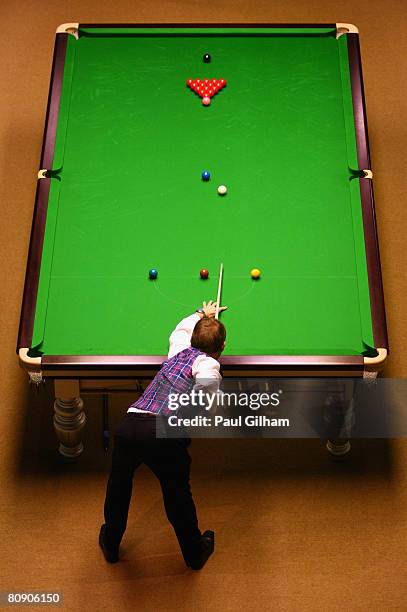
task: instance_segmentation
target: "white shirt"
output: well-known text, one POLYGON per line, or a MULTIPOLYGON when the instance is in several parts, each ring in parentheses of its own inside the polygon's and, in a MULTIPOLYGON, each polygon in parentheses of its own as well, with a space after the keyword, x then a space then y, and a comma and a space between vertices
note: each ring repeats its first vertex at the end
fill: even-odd
MULTIPOLYGON (((192 373, 194 381, 194 390, 203 390, 209 393, 216 393, 219 389, 220 382, 222 379, 220 372, 220 365, 217 360, 205 354, 197 356, 192 365, 192 373)), ((195 326, 201 318, 198 313, 196 313, 185 318, 179 323, 171 334, 169 340, 169 346, 168 359, 191 346, 191 338, 195 326)), ((132 407, 127 412, 149 412, 132 407)))

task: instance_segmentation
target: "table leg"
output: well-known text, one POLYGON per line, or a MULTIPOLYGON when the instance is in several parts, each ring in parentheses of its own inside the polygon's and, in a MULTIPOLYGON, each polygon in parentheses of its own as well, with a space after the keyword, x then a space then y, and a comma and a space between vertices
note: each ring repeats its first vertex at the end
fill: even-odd
POLYGON ((62 456, 69 458, 75 458, 81 455, 83 451, 82 434, 86 421, 86 417, 83 408, 83 402, 80 395, 79 381, 71 380, 55 380, 54 384, 55 388, 54 417, 54 426, 59 442, 59 451, 62 456))
MULTIPOLYGON (((354 410, 354 402, 355 384, 352 378, 341 383, 343 387, 342 397, 337 404, 334 401, 328 409, 327 418, 336 424, 337 430, 341 432, 341 437, 328 439, 326 446, 327 450, 333 455, 338 456, 346 455, 350 451, 351 447, 350 441, 346 434, 350 435, 353 426, 354 410)), ((325 408, 328 408, 326 403, 325 408)))

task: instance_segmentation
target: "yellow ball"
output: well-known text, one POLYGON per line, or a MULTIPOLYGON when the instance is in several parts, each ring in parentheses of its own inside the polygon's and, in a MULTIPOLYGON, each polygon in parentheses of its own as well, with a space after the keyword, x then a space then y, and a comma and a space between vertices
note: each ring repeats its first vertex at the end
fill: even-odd
POLYGON ((260 278, 261 272, 259 269, 252 269, 251 272, 251 276, 253 279, 257 279, 260 278))

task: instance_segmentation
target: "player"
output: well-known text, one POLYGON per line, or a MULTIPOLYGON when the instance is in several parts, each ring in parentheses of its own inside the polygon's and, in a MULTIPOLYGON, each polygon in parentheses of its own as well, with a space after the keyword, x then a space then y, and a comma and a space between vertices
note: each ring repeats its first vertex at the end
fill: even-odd
MULTIPOLYGON (((190 391, 193 387, 206 388, 212 393, 217 391, 221 380, 219 358, 224 348, 226 333, 224 326, 215 316, 217 303, 210 301, 193 314, 180 322, 170 336, 168 357, 155 377, 139 399, 130 406, 126 415, 115 431, 111 471, 108 481, 104 509, 105 523, 100 528, 99 543, 108 562, 113 564, 119 560, 119 546, 126 528, 132 489, 132 480, 135 469, 143 463, 149 467, 160 481, 167 516, 175 531, 186 565, 195 570, 201 569, 214 550, 214 531, 206 531, 202 534, 198 527, 196 511, 190 488, 190 458, 187 448, 190 443, 190 438, 156 438, 156 416, 175 414, 168 407, 168 384, 171 385, 171 393, 190 391)), ((219 313, 227 308, 219 307, 219 313)))

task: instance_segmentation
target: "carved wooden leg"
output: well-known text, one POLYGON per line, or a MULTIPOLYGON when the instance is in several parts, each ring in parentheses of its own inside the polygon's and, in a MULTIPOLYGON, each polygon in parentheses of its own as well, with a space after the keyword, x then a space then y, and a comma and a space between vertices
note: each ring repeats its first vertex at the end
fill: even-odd
POLYGON ((82 431, 86 422, 86 417, 83 411, 83 402, 79 395, 80 394, 79 381, 75 380, 65 380, 55 380, 55 394, 56 398, 54 404, 54 427, 60 444, 59 451, 64 457, 73 458, 79 457, 83 450, 82 435, 82 431))
POLYGON ((354 415, 354 400, 355 386, 353 378, 343 382, 344 386, 343 395, 337 406, 331 406, 331 412, 330 417, 338 421, 338 429, 341 430, 341 437, 329 439, 326 445, 327 449, 332 455, 339 456, 345 455, 351 450, 351 445, 348 437, 351 433, 354 415))

